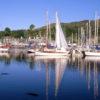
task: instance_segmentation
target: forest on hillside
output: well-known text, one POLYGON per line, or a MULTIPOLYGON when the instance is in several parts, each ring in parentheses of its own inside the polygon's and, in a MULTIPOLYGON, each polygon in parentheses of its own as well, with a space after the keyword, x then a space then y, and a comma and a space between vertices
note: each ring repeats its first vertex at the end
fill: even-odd
MULTIPOLYGON (((45 37, 46 35, 47 30, 46 28, 48 27, 44 26, 40 28, 35 28, 35 25, 33 24, 29 26, 29 28, 25 30, 25 29, 16 30, 12 30, 8 27, 6 27, 4 31, 0 31, 0 38, 3 38, 7 36, 15 38, 19 38, 24 37, 22 38, 27 38, 29 37, 34 38, 38 36, 39 37, 45 37)), ((87 25, 89 22, 88 20, 84 20, 84 21, 77 22, 65 23, 61 23, 62 28, 65 35, 67 39, 70 39, 72 35, 73 32, 74 41, 75 40, 77 40, 77 34, 81 35, 81 27, 84 31, 85 36, 87 33, 88 35, 87 30, 87 25)), ((52 39, 56 38, 55 37, 55 23, 51 23, 53 24, 50 24, 50 27, 48 31, 51 36, 52 39)), ((93 19, 90 23, 91 27, 91 32, 92 36, 94 35, 95 31, 95 22, 93 19)), ((100 33, 100 25, 98 28, 98 36, 100 33)), ((99 21, 99 26, 100 24, 100 19, 99 21)))

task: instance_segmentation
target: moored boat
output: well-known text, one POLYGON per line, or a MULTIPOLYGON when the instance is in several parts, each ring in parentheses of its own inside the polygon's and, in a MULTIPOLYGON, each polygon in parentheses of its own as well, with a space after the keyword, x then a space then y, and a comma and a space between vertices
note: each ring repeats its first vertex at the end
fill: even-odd
POLYGON ((34 49, 30 49, 26 52, 31 53, 35 53, 35 50, 34 49))
POLYGON ((85 51, 85 56, 95 56, 100 57, 100 52, 92 51, 85 51))
POLYGON ((69 51, 63 52, 45 52, 37 51, 36 53, 35 51, 35 56, 44 56, 52 58, 55 58, 56 56, 56 58, 64 56, 69 56, 69 51))
POLYGON ((53 58, 63 56, 68 56, 68 55, 70 51, 66 49, 68 49, 68 46, 63 32, 59 21, 57 13, 56 14, 56 29, 55 42, 55 47, 51 49, 47 48, 46 48, 42 51, 37 51, 35 52, 35 56, 42 56, 53 57, 51 58, 55 57, 53 58))
POLYGON ((100 62, 100 57, 98 56, 86 56, 85 59, 87 61, 96 62, 100 62))
POLYGON ((9 50, 11 46, 9 45, 0 44, 0 52, 4 53, 2 52, 6 53, 4 52, 9 52, 9 50))

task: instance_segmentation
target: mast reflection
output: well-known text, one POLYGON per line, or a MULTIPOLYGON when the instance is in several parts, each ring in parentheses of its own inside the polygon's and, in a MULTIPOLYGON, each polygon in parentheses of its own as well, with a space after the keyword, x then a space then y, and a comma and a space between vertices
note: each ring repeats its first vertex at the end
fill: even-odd
POLYGON ((92 81, 93 81, 94 86, 93 84, 94 88, 94 97, 96 98, 98 95, 98 65, 99 59, 96 57, 97 58, 93 57, 86 57, 85 60, 87 71, 88 79, 87 77, 88 85, 88 89, 89 91, 91 87, 90 86, 92 85, 90 85, 92 81), (93 76, 92 75, 92 70, 93 72, 93 76), (93 78, 92 80, 92 76, 93 78))
POLYGON ((93 87, 94 95, 95 99, 98 95, 98 74, 99 68, 98 68, 100 60, 100 58, 96 57, 87 57, 84 59, 78 58, 74 58, 74 62, 73 60, 70 60, 70 63, 72 67, 74 68, 76 65, 78 70, 82 76, 86 75, 87 87, 90 92, 91 90, 89 89, 92 89, 92 84, 93 82, 93 87), (73 63, 74 65, 72 66, 73 63), (75 61, 75 64, 74 63, 75 61))

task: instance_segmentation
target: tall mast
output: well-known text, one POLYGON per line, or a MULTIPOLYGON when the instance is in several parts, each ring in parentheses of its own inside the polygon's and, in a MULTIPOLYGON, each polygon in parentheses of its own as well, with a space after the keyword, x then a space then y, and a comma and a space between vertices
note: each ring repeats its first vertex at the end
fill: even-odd
POLYGON ((98 37, 99 37, 98 34, 99 22, 99 16, 97 16, 97 44, 99 42, 98 37))
POLYGON ((48 43, 48 32, 49 28, 48 23, 48 11, 46 11, 46 47, 48 43))
POLYGON ((88 23, 86 23, 86 44, 87 46, 89 43, 89 36, 88 27, 88 23), (87 44, 87 43, 88 43, 88 44, 87 44))
POLYGON ((49 40, 51 43, 51 29, 50 20, 49 23, 49 40))
POLYGON ((89 46, 91 43, 91 24, 90 26, 91 23, 89 19, 89 46))
POLYGON ((95 14, 95 28, 94 39, 94 44, 96 44, 96 12, 95 14))
POLYGON ((98 21, 97 16, 98 18, 97 13, 96 11, 95 16, 95 31, 94 40, 94 44, 98 43, 98 21))
POLYGON ((82 26, 81 28, 81 37, 80 44, 82 48, 82 26))
POLYGON ((78 40, 78 47, 80 45, 79 42, 79 27, 78 29, 78 36, 77 34, 78 40))
POLYGON ((72 46, 73 44, 73 32, 72 34, 72 46))
POLYGON ((83 42, 84 38, 84 30, 82 26, 81 28, 81 46, 84 45, 84 40, 83 42))

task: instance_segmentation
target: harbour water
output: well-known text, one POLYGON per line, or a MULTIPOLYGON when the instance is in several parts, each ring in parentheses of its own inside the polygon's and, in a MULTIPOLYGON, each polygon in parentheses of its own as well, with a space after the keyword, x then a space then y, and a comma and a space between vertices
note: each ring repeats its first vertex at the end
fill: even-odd
POLYGON ((36 57, 22 54, 14 55, 10 55, 8 54, 0 56, 0 100, 100 100, 100 60, 98 59, 84 58, 68 58, 51 59, 36 57))

